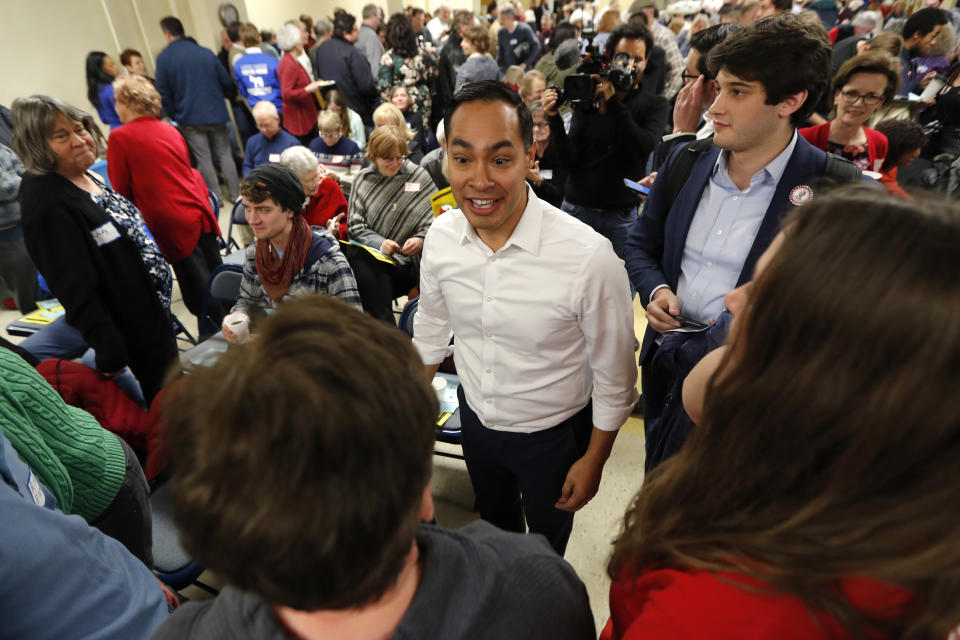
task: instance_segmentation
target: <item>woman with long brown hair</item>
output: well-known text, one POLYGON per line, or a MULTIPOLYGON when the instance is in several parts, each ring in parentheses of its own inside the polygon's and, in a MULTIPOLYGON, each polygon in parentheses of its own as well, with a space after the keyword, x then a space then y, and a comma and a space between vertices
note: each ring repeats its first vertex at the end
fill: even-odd
POLYGON ((612 578, 611 619, 601 638, 946 638, 960 621, 960 547, 955 536, 960 527, 960 395, 960 293, 955 282, 960 263, 960 207, 951 202, 898 200, 869 189, 853 188, 820 198, 798 210, 758 263, 754 282, 728 295, 727 306, 735 315, 726 351, 707 383, 702 417, 682 450, 650 475, 628 511, 607 570, 612 578))

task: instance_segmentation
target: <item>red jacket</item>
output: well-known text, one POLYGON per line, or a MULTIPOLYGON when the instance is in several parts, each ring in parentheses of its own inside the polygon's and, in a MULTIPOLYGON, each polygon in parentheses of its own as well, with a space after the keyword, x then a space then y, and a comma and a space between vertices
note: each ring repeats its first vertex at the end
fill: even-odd
MULTIPOLYGON (((312 226, 325 226, 330 219, 338 214, 347 212, 347 203, 343 193, 336 181, 331 178, 326 177, 321 180, 316 194, 310 198, 303 215, 308 224, 312 226)), ((334 233, 339 239, 346 239, 346 218, 339 225, 339 236, 334 233)))
POLYGON ((896 165, 887 171, 881 171, 881 177, 879 181, 887 190, 890 194, 905 199, 913 199, 912 196, 902 189, 898 182, 898 167, 896 165))
MULTIPOLYGON (((610 606, 611 616, 599 640, 694 640, 698 639, 723 640, 823 640, 849 637, 832 618, 820 615, 821 629, 798 598, 780 593, 749 591, 734 583, 764 589, 764 584, 740 574, 732 573, 716 574, 704 571, 661 569, 647 572, 635 579, 614 581, 610 589, 610 606)), ((905 590, 867 578, 843 580, 841 587, 853 605, 865 613, 879 618, 895 616, 910 600, 910 594, 905 590)))
MULTIPOLYGON (((867 141, 867 148, 869 163, 869 170, 878 171, 887 155, 888 141, 885 135, 878 131, 863 126, 867 141)), ((831 122, 821 125, 799 129, 799 133, 811 144, 822 150, 826 150, 831 122)))
POLYGON ((283 122, 284 129, 295 136, 303 136, 310 132, 317 123, 318 111, 314 96, 307 93, 304 89, 311 81, 305 69, 300 64, 289 52, 285 52, 280 61, 277 72, 281 87, 283 122))
POLYGON ((136 205, 142 214, 162 253, 172 263, 179 262, 191 254, 197 245, 201 233, 220 233, 218 223, 211 210, 208 189, 200 173, 191 167, 186 143, 181 134, 172 126, 153 117, 144 116, 111 131, 107 153, 108 173, 113 189, 136 205))

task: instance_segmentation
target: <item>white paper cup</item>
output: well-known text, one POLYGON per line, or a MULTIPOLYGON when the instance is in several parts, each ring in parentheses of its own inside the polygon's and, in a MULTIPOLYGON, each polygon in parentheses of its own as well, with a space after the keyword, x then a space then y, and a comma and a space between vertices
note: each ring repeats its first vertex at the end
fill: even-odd
POLYGON ((433 389, 437 396, 438 401, 442 401, 444 397, 446 390, 447 384, 446 379, 438 376, 433 378, 432 383, 433 389))
POLYGON ((241 312, 235 312, 228 315, 224 319, 224 323, 237 338, 238 343, 244 343, 248 341, 250 336, 249 329, 249 319, 245 313, 241 312))
POLYGON ((939 77, 933 77, 926 88, 922 93, 920 97, 920 101, 925 102, 932 102, 945 84, 943 80, 939 77))

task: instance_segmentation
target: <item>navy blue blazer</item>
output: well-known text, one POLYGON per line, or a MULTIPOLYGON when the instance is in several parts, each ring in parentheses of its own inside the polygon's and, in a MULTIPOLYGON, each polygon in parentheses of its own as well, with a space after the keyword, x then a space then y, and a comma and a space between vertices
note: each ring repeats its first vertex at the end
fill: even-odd
MULTIPOLYGON (((638 293, 642 304, 646 306, 654 288, 666 283, 675 293, 681 270, 681 264, 688 231, 704 190, 721 150, 715 145, 701 155, 694 164, 690 176, 671 207, 667 209, 664 177, 668 171, 661 171, 654 183, 640 216, 633 222, 628 236, 625 262, 631 282, 638 293)), ((751 280, 756 261, 778 233, 780 221, 793 207, 789 199, 791 190, 800 185, 815 187, 824 174, 827 157, 825 152, 809 144, 802 136, 798 136, 796 145, 773 196, 741 271, 737 286, 751 280)), ((640 353, 640 361, 643 361, 656 335, 648 326, 640 353)), ((686 145, 678 145, 663 164, 672 167, 679 153, 685 152, 686 145)))

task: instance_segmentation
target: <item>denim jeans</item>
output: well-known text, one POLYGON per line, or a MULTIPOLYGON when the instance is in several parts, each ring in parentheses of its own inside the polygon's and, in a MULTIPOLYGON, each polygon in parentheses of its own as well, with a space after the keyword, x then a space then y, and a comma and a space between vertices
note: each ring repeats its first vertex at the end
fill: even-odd
MULTIPOLYGON (((81 333, 66 322, 64 317, 60 317, 21 342, 20 346, 41 361, 52 358, 72 360, 82 356, 81 363, 96 370, 95 352, 88 347, 81 333)), ((143 394, 135 377, 128 368, 113 380, 135 403, 142 407, 146 405, 143 394)))
MULTIPOLYGON (((586 224, 605 237, 609 239, 617 256, 626 263, 626 245, 629 229, 637 217, 637 208, 633 207, 626 209, 596 209, 574 204, 565 199, 560 208, 586 224)), ((632 301, 635 291, 631 282, 630 288, 632 301)))

